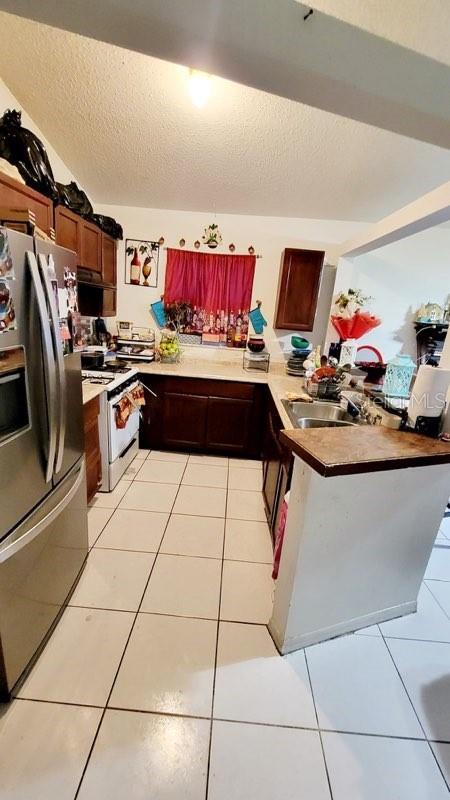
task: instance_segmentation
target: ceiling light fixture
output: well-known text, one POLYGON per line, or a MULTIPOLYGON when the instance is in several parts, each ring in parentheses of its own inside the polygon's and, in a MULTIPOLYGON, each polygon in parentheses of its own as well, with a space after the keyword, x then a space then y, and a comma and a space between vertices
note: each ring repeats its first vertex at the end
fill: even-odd
POLYGON ((211 93, 211 76, 208 74, 194 69, 190 69, 189 80, 189 91, 193 104, 199 108, 203 108, 208 101, 211 93))

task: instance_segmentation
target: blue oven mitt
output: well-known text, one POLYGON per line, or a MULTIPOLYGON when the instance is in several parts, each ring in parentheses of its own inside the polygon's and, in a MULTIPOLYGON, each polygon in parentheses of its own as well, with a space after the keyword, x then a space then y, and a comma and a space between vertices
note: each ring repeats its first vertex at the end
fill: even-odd
POLYGON ((263 328, 268 324, 263 316, 259 306, 249 312, 249 317, 251 321, 255 334, 263 334, 263 328))

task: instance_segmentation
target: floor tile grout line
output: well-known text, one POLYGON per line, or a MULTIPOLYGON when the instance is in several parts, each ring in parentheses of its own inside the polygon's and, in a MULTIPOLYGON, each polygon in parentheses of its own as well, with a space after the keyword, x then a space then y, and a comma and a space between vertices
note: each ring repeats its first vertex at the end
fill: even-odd
POLYGON ((427 735, 425 730, 423 726, 418 713, 413 703, 402 676, 386 640, 387 637, 384 636, 383 632, 380 627, 381 636, 390 658, 397 674, 400 680, 404 690, 408 698, 417 720, 422 731, 424 735, 425 739, 427 739, 427 735))
POLYGON ((284 724, 280 723, 261 722, 250 720, 241 720, 214 716, 213 721, 217 721, 249 725, 257 725, 265 727, 278 728, 293 730, 301 730, 324 733, 335 733, 341 735, 347 735, 360 736, 372 738, 391 739, 406 741, 422 742, 425 744, 429 741, 436 743, 450 744, 450 740, 428 740, 424 737, 402 736, 394 734, 384 734, 372 732, 367 732, 359 730, 346 730, 337 728, 317 727, 284 724))
POLYGON ((423 580, 422 584, 425 584, 428 590, 431 594, 433 598, 441 609, 447 618, 449 621, 450 619, 450 615, 442 605, 439 600, 435 595, 432 589, 428 584, 426 580, 423 580))
MULTIPOLYGON (((94 542, 92 545, 88 545, 88 554, 89 554, 102 534, 104 530, 109 523, 115 513, 117 509, 115 508, 111 510, 111 514, 109 515, 107 520, 96 537, 94 542)), ((100 509, 103 510, 107 510, 109 511, 111 509, 100 509)), ((88 529, 89 527, 89 517, 88 519, 88 529)), ((90 507, 88 505, 88 512, 90 507)))
POLYGON ((81 703, 73 701, 57 700, 44 699, 40 698, 16 696, 13 698, 13 702, 20 701, 31 702, 44 703, 53 705, 57 705, 70 706, 80 708, 91 708, 99 710, 103 710, 103 705, 101 705, 90 703, 81 703))
POLYGON ((319 725, 319 720, 316 702, 311 678, 308 660, 307 657, 306 650, 303 651, 310 689, 313 703, 320 743, 323 760, 327 779, 330 796, 331 800, 333 800, 333 793, 331 781, 323 743, 322 734, 319 725))
MULTIPOLYGON (((222 560, 221 556, 214 556, 186 553, 181 553, 162 551, 158 554, 186 558, 198 558, 208 560, 220 561, 222 560)), ((118 552, 130 552, 146 554, 155 554, 157 550, 144 550, 132 548, 114 547, 108 547, 100 545, 94 545, 91 550, 95 547, 96 550, 106 550, 118 552)), ((272 566, 271 562, 265 561, 246 559, 226 558, 223 560, 241 563, 259 564, 267 566, 272 566)), ((208 517, 208 519, 221 519, 225 520, 225 518, 213 517, 208 517)))
MULTIPOLYGON (((92 743, 73 799, 77 800, 89 763, 97 741, 108 706, 109 701, 112 695, 117 678, 120 670, 133 632, 137 621, 140 609, 156 563, 156 557, 155 557, 142 593, 140 603, 136 612, 117 667, 111 685, 92 743)), ((163 539, 170 515, 169 515, 161 538, 159 548, 163 539)))
POLYGON ((400 671, 396 663, 382 630, 380 629, 382 638, 402 684, 405 692, 410 702, 414 712, 428 744, 429 748, 445 784, 448 790, 450 791, 450 785, 445 776, 443 770, 431 745, 424 727, 410 695, 400 671))
POLYGON ((209 737, 207 764, 205 793, 205 800, 208 800, 210 775, 213 726, 213 721, 217 667, 219 639, 223 579, 224 558, 225 548, 226 527, 228 496, 228 491, 230 464, 228 460, 227 469, 227 485, 225 499, 225 505, 223 523, 223 530, 222 553, 219 593, 218 615, 216 630, 216 641, 214 663, 212 691, 211 704, 211 715, 209 737))
MULTIPOLYGON (((334 733, 340 735, 357 736, 395 740, 420 742, 424 744, 450 744, 450 740, 440 739, 428 739, 421 737, 412 737, 389 734, 328 728, 321 728, 306 726, 236 719, 212 716, 213 722, 224 722, 232 724, 306 731, 317 733, 334 733)), ((210 720, 211 716, 206 716, 172 712, 132 707, 109 705, 106 710, 120 711, 167 717, 210 720)), ((93 708, 99 710, 104 710, 104 706, 85 703, 80 703, 58 700, 52 700, 29 697, 17 697, 13 701, 36 702, 43 704, 71 706, 82 708, 93 708)))

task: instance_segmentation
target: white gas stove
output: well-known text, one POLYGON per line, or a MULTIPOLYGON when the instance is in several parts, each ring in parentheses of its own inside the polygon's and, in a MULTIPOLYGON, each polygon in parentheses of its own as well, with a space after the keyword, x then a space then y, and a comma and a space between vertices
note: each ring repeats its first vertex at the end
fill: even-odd
POLYGON ((82 370, 83 383, 86 382, 105 386, 105 390, 100 396, 99 432, 102 467, 102 483, 99 491, 106 492, 112 491, 137 453, 138 449, 139 425, 139 409, 135 408, 128 418, 125 427, 116 427, 116 406, 125 395, 134 388, 139 385, 137 369, 120 364, 106 362, 102 368, 98 369, 82 370))
POLYGON ((105 362, 103 367, 95 369, 82 370, 82 381, 94 384, 107 385, 109 391, 119 388, 128 380, 138 374, 138 369, 121 364, 105 362))

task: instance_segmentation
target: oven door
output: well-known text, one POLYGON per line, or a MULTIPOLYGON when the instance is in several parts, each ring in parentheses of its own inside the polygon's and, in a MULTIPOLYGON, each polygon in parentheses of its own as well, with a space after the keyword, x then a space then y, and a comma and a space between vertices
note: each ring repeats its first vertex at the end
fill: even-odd
POLYGON ((136 438, 139 428, 139 409, 135 409, 130 415, 124 428, 117 428, 116 423, 116 411, 115 407, 124 395, 129 391, 138 386, 138 381, 127 388, 121 395, 117 395, 108 400, 107 406, 108 428, 109 462, 112 463, 126 451, 133 439, 136 438))

